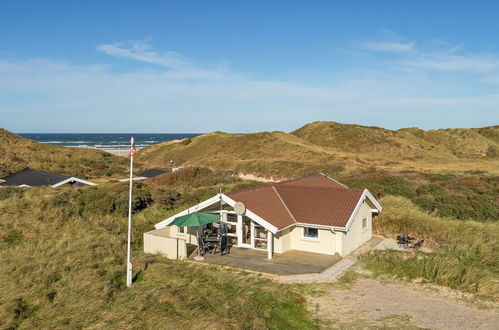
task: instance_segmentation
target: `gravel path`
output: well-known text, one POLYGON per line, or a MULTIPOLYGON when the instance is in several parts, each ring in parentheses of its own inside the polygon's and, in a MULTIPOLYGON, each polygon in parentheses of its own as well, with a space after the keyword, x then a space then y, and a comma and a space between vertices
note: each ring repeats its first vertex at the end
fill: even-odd
POLYGON ((381 327, 404 328, 457 329, 499 329, 499 314, 497 308, 479 308, 444 292, 429 289, 408 284, 383 283, 372 279, 360 279, 350 288, 340 288, 331 286, 327 292, 320 297, 311 299, 312 308, 320 319, 329 321, 327 328, 360 328, 381 327))

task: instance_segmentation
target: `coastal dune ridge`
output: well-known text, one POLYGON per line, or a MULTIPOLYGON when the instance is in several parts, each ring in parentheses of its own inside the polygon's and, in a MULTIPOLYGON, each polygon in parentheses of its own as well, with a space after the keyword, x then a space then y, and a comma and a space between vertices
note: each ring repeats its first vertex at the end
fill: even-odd
POLYGON ((134 136, 137 149, 142 149, 155 144, 173 141, 181 141, 182 139, 195 137, 201 134, 197 133, 19 133, 19 135, 42 143, 69 147, 82 148, 86 148, 102 150, 117 156, 125 156, 129 153, 130 137, 134 136))

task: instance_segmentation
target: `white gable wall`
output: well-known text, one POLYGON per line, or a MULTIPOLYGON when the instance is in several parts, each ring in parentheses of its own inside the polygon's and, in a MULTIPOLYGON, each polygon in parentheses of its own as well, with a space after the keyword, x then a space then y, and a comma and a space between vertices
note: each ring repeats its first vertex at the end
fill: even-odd
POLYGON ((346 256, 354 250, 369 240, 372 236, 372 214, 371 207, 365 200, 361 206, 351 225, 350 229, 345 233, 341 233, 342 241, 342 250, 340 254, 342 256, 346 256), (367 217, 367 230, 362 229, 362 219, 367 217))

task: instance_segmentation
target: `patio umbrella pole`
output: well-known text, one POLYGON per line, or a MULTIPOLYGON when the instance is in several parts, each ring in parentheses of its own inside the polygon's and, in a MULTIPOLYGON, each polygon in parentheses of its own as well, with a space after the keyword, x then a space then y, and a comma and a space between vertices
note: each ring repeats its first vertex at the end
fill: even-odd
POLYGON ((193 258, 197 261, 202 261, 205 259, 202 255, 201 257, 200 248, 200 247, 199 243, 201 239, 201 237, 199 231, 199 225, 197 228, 198 243, 197 252, 198 250, 198 255, 195 257, 193 258))
POLYGON ((172 224, 181 227, 197 227, 198 237, 198 255, 194 257, 195 260, 200 261, 204 260, 204 257, 201 255, 200 246, 202 243, 202 238, 199 232, 200 227, 206 224, 215 222, 219 220, 219 216, 211 213, 197 212, 192 213, 188 214, 175 218, 172 224))

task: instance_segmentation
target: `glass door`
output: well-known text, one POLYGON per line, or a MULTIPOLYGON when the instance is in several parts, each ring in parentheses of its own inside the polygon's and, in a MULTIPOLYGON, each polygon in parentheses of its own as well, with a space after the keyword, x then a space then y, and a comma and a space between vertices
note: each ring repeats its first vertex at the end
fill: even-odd
POLYGON ((252 233, 251 226, 251 219, 248 218, 244 216, 242 218, 242 224, 240 230, 242 231, 242 235, 241 246, 248 247, 252 247, 252 241, 251 237, 252 233))
POLYGON ((238 238, 237 229, 238 225, 237 216, 238 215, 229 213, 227 214, 226 215, 226 222, 225 220, 227 227, 227 236, 229 237, 230 243, 234 246, 238 246, 238 238))

